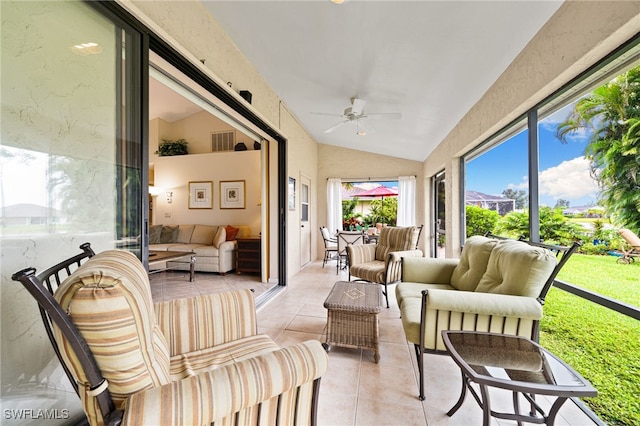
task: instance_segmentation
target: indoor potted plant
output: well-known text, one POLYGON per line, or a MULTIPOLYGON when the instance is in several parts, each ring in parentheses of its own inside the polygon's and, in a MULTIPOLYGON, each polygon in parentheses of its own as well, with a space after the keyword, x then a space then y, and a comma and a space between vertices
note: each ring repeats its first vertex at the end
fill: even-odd
POLYGON ((188 154, 188 147, 187 149, 188 142, 184 139, 171 140, 167 139, 163 139, 159 146, 158 151, 155 152, 160 156, 165 156, 184 155, 188 154))

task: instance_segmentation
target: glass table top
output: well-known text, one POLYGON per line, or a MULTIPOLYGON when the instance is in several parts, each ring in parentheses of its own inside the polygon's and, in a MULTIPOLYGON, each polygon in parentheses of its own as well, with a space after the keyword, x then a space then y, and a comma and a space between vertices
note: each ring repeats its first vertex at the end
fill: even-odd
POLYGON ((539 345, 526 338, 499 334, 468 332, 450 332, 443 332, 445 344, 455 360, 475 380, 500 381, 511 382, 520 382, 527 386, 546 385, 581 388, 590 387, 589 383, 564 362, 539 345))

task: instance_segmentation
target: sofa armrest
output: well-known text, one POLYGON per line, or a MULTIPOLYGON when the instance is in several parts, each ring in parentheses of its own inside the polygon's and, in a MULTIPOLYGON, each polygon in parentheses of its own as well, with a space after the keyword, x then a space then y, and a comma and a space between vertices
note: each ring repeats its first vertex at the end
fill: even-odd
POLYGON ((236 248, 236 242, 235 240, 233 241, 225 241, 220 244, 218 248, 219 252, 225 252, 234 251, 236 248))
POLYGON ((459 261, 458 259, 446 259, 415 257, 408 257, 403 260, 401 281, 406 282, 411 282, 433 284, 450 284, 452 274, 459 261))
POLYGON ((248 420, 244 415, 256 415, 255 409, 263 419, 281 417, 277 424, 307 424, 317 402, 317 389, 313 389, 315 380, 319 379, 327 370, 328 356, 319 341, 308 341, 299 344, 223 367, 156 388, 134 394, 126 401, 123 425, 138 425, 142 424, 165 425, 185 425, 224 424, 242 419, 248 420), (293 407, 289 410, 279 409, 282 407, 293 407), (236 413, 240 413, 239 417, 234 419, 236 413), (275 397, 282 395, 280 401, 275 397))
POLYGON ((358 244, 356 245, 348 245, 346 248, 350 266, 358 265, 360 264, 372 262, 375 260, 376 249, 377 245, 375 244, 358 244))
POLYGON ((426 299, 427 309, 434 310, 457 312, 513 318, 513 317, 534 320, 539 320, 543 315, 542 307, 536 299, 530 297, 488 293, 459 291, 435 289, 428 289, 426 299))
POLYGON ((158 325, 167 342, 171 356, 204 349, 257 334, 257 323, 254 296, 249 289, 210 294, 191 298, 176 299, 154 304, 156 319, 158 325))
POLYGON ((400 281, 402 276, 402 259, 411 257, 412 258, 417 258, 422 257, 423 253, 421 250, 408 250, 402 251, 390 252, 385 260, 385 274, 387 283, 391 283, 400 281))

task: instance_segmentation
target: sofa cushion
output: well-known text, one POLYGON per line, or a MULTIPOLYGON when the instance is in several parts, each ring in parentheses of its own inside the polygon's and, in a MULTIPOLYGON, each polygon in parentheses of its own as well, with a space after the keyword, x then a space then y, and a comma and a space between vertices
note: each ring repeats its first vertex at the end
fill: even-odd
POLYGON ((234 227, 230 225, 227 225, 226 230, 226 239, 227 241, 231 241, 235 240, 237 235, 239 231, 239 228, 234 227))
POLYGON ((498 242, 491 252, 485 273, 476 287, 476 292, 495 293, 530 297, 534 298, 538 296, 543 286, 557 264, 557 260, 554 254, 542 248, 532 246, 524 242, 506 240, 498 242))
POLYGON ((217 230, 222 227, 217 226, 207 225, 195 225, 195 226, 190 242, 194 244, 210 245, 214 244, 214 237, 217 230))
POLYGON ((217 257, 219 256, 219 249, 212 245, 204 245, 193 248, 193 252, 195 253, 197 261, 202 261, 206 258, 217 257))
POLYGON ((497 240, 481 236, 472 236, 467 239, 464 246, 459 263, 454 270, 451 277, 451 285, 455 288, 462 291, 474 291, 487 269, 487 264, 493 249, 497 242, 497 240))
POLYGON ((220 226, 217 231, 215 235, 213 240, 213 244, 216 248, 220 248, 220 245, 226 241, 226 235, 227 237, 226 228, 222 226, 220 226))
POLYGON ((178 233, 179 229, 178 225, 163 225, 160 238, 160 243, 170 243, 177 242, 178 233))
POLYGON ((149 244, 159 244, 161 240, 161 235, 163 226, 161 225, 151 225, 149 229, 149 244))
POLYGON ((178 229, 178 233, 176 242, 183 243, 190 243, 193 232, 195 226, 193 225, 179 225, 178 229))

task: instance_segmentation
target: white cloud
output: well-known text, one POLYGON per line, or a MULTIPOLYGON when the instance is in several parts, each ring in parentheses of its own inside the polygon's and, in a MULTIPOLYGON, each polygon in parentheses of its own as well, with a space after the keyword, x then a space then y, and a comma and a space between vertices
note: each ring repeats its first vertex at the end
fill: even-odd
POLYGON ((554 199, 575 199, 583 197, 591 197, 596 198, 598 190, 597 184, 590 175, 590 170, 589 161, 584 157, 578 157, 571 160, 564 161, 558 165, 542 171, 539 176, 539 187, 540 195, 546 195, 550 196, 554 199))

